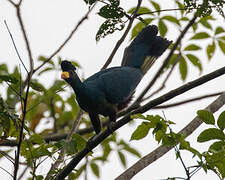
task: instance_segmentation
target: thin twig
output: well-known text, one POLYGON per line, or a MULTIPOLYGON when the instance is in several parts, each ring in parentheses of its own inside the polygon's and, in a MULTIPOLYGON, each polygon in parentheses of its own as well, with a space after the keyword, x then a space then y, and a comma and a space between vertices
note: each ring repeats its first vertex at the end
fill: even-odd
POLYGON ((48 59, 45 61, 39 66, 33 71, 35 72, 37 71, 42 67, 54 57, 58 52, 62 50, 62 49, 69 41, 72 37, 73 35, 84 21, 87 19, 88 19, 89 14, 91 13, 94 8, 96 4, 96 2, 88 11, 85 15, 86 16, 82 17, 80 21, 76 24, 74 28, 68 36, 64 41, 55 51, 55 52, 52 53, 52 55, 50 55, 48 59))
POLYGON ((18 180, 21 180, 25 174, 29 167, 29 166, 25 167, 24 169, 18 178, 18 180))
POLYGON ((29 73, 26 67, 19 54, 17 47, 16 47, 14 39, 10 30, 7 24, 6 20, 4 20, 5 25, 9 34, 13 44, 15 50, 19 59, 27 73, 28 74, 29 73))
POLYGON ((156 94, 158 93, 165 88, 165 85, 172 73, 175 67, 180 60, 181 56, 179 54, 172 66, 164 81, 163 82, 160 87, 148 96, 145 98, 143 98, 142 102, 150 98, 156 94))
POLYGON ((5 169, 4 168, 0 166, 0 170, 1 169, 11 176, 13 179, 13 175, 5 169))
POLYGON ((112 61, 112 60, 118 49, 122 43, 125 39, 129 32, 131 28, 135 18, 136 18, 136 15, 141 5, 142 1, 143 0, 138 0, 138 3, 134 12, 132 16, 129 20, 129 24, 128 24, 127 28, 122 36, 118 41, 115 46, 112 52, 106 62, 101 69, 102 70, 108 67, 108 66, 112 61))
POLYGON ((18 5, 12 1, 13 0, 8 0, 12 5, 16 7, 18 5))
POLYGON ((152 108, 153 109, 162 109, 169 108, 181 105, 195 101, 199 101, 199 100, 211 97, 214 97, 222 94, 224 92, 217 92, 219 93, 215 93, 201 96, 193 98, 188 99, 183 101, 178 102, 164 105, 157 106, 152 108))

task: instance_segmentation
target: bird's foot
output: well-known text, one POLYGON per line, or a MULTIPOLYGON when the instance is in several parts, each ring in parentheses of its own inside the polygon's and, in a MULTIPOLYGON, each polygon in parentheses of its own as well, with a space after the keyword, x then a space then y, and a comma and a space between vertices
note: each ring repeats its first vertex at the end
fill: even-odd
POLYGON ((108 121, 110 122, 108 123, 107 127, 111 134, 113 134, 114 131, 113 130, 116 122, 112 121, 108 121))

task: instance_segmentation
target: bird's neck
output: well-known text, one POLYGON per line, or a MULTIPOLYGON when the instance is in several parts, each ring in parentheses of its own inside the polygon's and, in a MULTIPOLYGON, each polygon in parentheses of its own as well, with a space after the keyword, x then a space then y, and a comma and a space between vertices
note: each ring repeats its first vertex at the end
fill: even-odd
POLYGON ((73 78, 71 78, 69 83, 73 89, 76 94, 76 96, 78 96, 82 94, 83 91, 84 93, 84 85, 76 73, 73 78))

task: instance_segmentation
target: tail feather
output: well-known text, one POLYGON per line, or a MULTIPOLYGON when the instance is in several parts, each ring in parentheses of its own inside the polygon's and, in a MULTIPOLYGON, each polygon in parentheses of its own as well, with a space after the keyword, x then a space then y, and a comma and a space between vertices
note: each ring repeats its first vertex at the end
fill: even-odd
POLYGON ((159 56, 161 56, 168 47, 172 42, 173 41, 168 41, 168 40, 159 36, 157 36, 158 30, 157 26, 153 25, 151 25, 142 29, 142 30, 126 49, 125 49, 123 58, 122 62, 122 66, 127 66, 131 67, 140 68, 144 74, 145 73, 146 73, 154 63, 159 56))

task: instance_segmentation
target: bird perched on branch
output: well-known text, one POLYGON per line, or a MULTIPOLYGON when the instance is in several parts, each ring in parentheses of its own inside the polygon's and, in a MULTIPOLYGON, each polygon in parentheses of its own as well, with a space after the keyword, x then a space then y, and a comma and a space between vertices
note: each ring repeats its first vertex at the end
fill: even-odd
MULTIPOLYGON (((131 100, 137 86, 145 74, 150 68, 157 58, 163 54, 163 53, 168 47, 172 42, 164 38, 157 36, 158 30, 157 26, 153 25, 149 25, 143 29, 125 50, 121 66, 105 69, 96 73, 82 82, 79 78, 75 71, 76 69, 71 62, 67 61, 62 61, 61 66, 63 72, 61 76, 73 89, 76 95, 77 101, 81 108, 89 114, 94 130, 96 134, 100 133, 101 129, 101 123, 99 118, 99 114, 109 117, 110 122, 116 122, 116 113, 126 107, 131 100)), ((112 123, 109 123, 109 128, 111 127, 112 123)))

